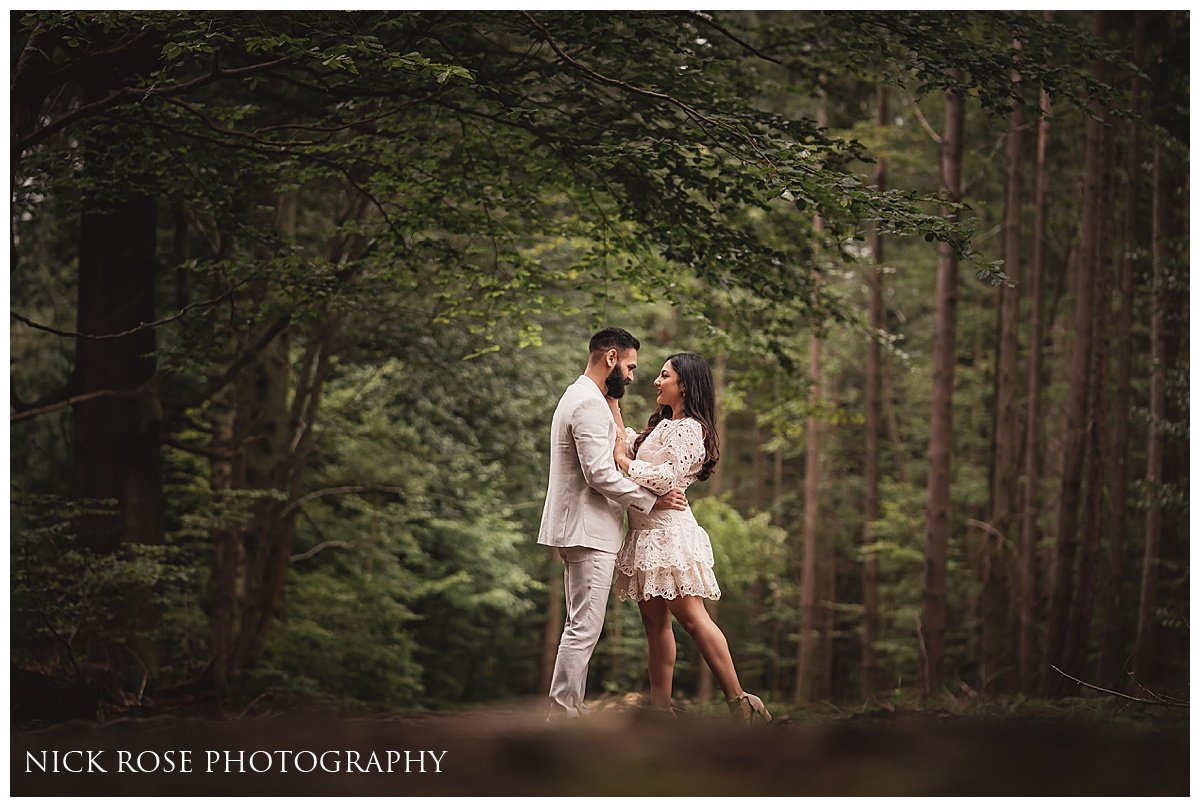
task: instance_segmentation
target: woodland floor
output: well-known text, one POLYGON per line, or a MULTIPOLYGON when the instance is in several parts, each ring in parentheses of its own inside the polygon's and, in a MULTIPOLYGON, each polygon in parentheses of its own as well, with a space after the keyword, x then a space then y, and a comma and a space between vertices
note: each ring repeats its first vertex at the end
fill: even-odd
POLYGON ((10 795, 459 795, 602 796, 647 795, 876 796, 1187 795, 1189 791, 1188 710, 1113 706, 1111 702, 1002 714, 969 714, 889 708, 850 714, 827 706, 801 712, 777 707, 774 725, 739 726, 715 712, 686 711, 673 718, 649 713, 632 696, 601 698, 588 720, 546 725, 541 704, 523 701, 456 712, 433 712, 364 717, 297 714, 227 720, 172 715, 12 728, 11 737, 10 795), (444 752, 439 772, 405 772, 401 761, 390 772, 344 772, 280 773, 275 761, 270 772, 206 773, 205 751, 358 750, 364 763, 372 750, 383 761, 387 750, 444 752), (117 751, 178 751, 192 748, 193 773, 116 773, 117 751), (96 758, 108 773, 26 773, 26 754, 72 749, 102 751, 96 758))

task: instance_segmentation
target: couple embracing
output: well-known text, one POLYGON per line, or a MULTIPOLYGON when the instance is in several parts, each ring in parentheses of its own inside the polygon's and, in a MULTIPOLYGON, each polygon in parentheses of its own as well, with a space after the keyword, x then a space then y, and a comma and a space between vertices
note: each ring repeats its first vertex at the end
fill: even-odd
POLYGON ((709 536, 697 523, 683 493, 692 482, 707 479, 718 460, 713 377, 707 362, 697 354, 683 353, 669 357, 655 379, 657 408, 640 434, 624 426, 618 402, 634 375, 640 341, 621 328, 604 328, 590 339, 587 369, 562 395, 552 419, 550 477, 538 543, 556 548, 564 563, 565 621, 550 688, 551 718, 583 714, 588 664, 603 627, 608 597, 616 570, 618 598, 637 600, 647 638, 651 709, 669 710, 676 653, 672 617, 691 635, 724 692, 733 715, 747 723, 756 715, 769 722, 771 717, 759 698, 742 690, 724 635, 708 614, 702 600, 720 598, 709 536), (628 510, 630 527, 622 542, 624 514, 628 510))

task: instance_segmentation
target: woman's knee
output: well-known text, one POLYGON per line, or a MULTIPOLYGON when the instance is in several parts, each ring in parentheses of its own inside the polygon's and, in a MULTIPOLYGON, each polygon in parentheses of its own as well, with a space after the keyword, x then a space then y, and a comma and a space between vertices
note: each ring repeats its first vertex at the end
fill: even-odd
POLYGON ((701 599, 690 597, 682 597, 670 604, 670 611, 684 629, 690 633, 703 626, 708 620, 708 616, 701 599))
POLYGON ((661 600, 649 600, 641 603, 640 611, 643 624, 648 634, 659 633, 670 626, 671 613, 661 600))

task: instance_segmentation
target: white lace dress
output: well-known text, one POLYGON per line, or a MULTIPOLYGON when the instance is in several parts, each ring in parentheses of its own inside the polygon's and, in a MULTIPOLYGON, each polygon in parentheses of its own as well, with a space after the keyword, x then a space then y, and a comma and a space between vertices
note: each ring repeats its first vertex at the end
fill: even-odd
MULTIPOLYGON (((630 528, 617 559, 617 592, 619 599, 643 600, 658 596, 671 599, 681 596, 696 596, 717 600, 721 594, 713 570, 714 560, 710 536, 698 524, 690 508, 683 510, 655 510, 648 514, 629 509, 630 528)), ((673 489, 684 491, 696 480, 706 455, 701 424, 693 418, 660 421, 642 443, 628 473, 632 480, 662 495, 673 489)), ((637 434, 627 427, 626 432, 630 451, 637 434)))

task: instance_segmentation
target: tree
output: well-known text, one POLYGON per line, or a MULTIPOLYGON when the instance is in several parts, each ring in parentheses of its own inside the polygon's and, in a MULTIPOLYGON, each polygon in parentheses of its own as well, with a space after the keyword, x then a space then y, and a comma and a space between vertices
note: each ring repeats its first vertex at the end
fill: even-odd
MULTIPOLYGON (((866 432, 864 450, 864 524, 862 544, 862 582, 863 614, 861 645, 860 685, 862 696, 869 699, 874 696, 876 665, 873 645, 878 631, 878 563, 872 548, 874 523, 879 519, 879 483, 881 418, 882 350, 880 343, 885 327, 882 267, 884 259, 883 237, 875 227, 871 230, 871 257, 873 265, 866 271, 870 300, 869 307, 870 313, 865 376, 866 432)), ((876 123, 881 129, 888 125, 888 96, 886 86, 877 87, 876 108, 876 123)), ((880 189, 886 185, 886 159, 878 157, 873 181, 880 189)))
POLYGON ((1017 595, 1018 599, 1018 667, 1021 692, 1033 693, 1037 685, 1036 665, 1037 653, 1034 642, 1034 624, 1038 598, 1036 553, 1039 475, 1043 345, 1043 308, 1046 244, 1047 198, 1047 155, 1049 142, 1051 103, 1048 93, 1043 89, 1040 94, 1040 114, 1037 127, 1032 248, 1030 277, 1029 340, 1027 374, 1027 400, 1025 424, 1021 526, 1017 595))
MULTIPOLYGON (((1061 690, 1063 680, 1052 668, 1053 664, 1062 668, 1068 657, 1069 618, 1071 606, 1076 594, 1080 490, 1087 426, 1095 298, 1095 281, 1099 259, 1100 209, 1103 190, 1104 122, 1106 110, 1101 100, 1093 100, 1087 126, 1080 250, 1075 290, 1075 336, 1070 368, 1071 390, 1063 431, 1064 437, 1062 482, 1058 509, 1052 586, 1046 636, 1045 659, 1040 679, 1042 693, 1053 694, 1061 690)), ((1100 38, 1106 30, 1105 13, 1097 12, 1095 16, 1095 32, 1100 38)), ((1097 59, 1092 68, 1097 81, 1103 78, 1105 67, 1103 59, 1097 59)))
MULTIPOLYGON (((926 693, 943 680, 945 670, 944 637, 947 618, 946 577, 947 546, 950 532, 950 479, 953 445, 953 410, 958 262, 956 253, 938 247, 936 304, 937 314, 933 347, 933 400, 930 417, 928 492, 923 600, 920 631, 925 654, 924 685, 926 693)), ((948 90, 945 94, 945 121, 941 139, 941 178, 947 201, 953 204, 961 201, 964 98, 960 91, 948 90)))
MULTIPOLYGON (((1111 494, 1105 532, 1108 538, 1107 571, 1103 588, 1103 630, 1098 675, 1101 685, 1115 687, 1119 681, 1116 672, 1118 648, 1122 646, 1121 608, 1123 601, 1122 573, 1125 556, 1125 535, 1130 473, 1129 430, 1132 394, 1132 359, 1134 292, 1134 262, 1140 252, 1138 233, 1141 154, 1138 117, 1141 111, 1141 77, 1135 74, 1130 80, 1131 119, 1126 126, 1125 161, 1125 187, 1117 295, 1119 310, 1114 341, 1117 354, 1117 369, 1110 462, 1111 494)), ((1141 71, 1145 66, 1147 12, 1137 12, 1134 33, 1134 62, 1141 71)))
MULTIPOLYGON (((1003 256, 1008 283, 998 287, 999 340, 995 382, 994 459, 990 522, 995 534, 988 530, 985 540, 987 576, 983 584, 983 606, 980 687, 985 689, 993 676, 1009 665, 1010 654, 1004 645, 1011 633, 1008 627, 1010 576, 1010 541, 1015 536, 1018 510, 1018 473, 1020 462, 1018 419, 1019 378, 1018 369, 1021 276, 1022 150, 1024 119, 1022 105, 1014 103, 1008 119, 1005 184, 1003 256)), ((1016 68, 1011 73, 1014 84, 1020 84, 1020 72, 1016 68)), ((1014 50, 1020 50, 1020 41, 1015 41, 1014 50)))
POLYGON ((1165 392, 1164 321, 1166 308, 1165 267, 1166 209, 1163 148, 1160 142, 1155 142, 1152 169, 1152 232, 1151 239, 1153 274, 1152 295, 1150 403, 1150 425, 1148 434, 1146 483, 1149 490, 1149 504, 1146 517, 1136 634, 1131 666, 1135 676, 1144 676, 1150 667, 1154 643, 1154 610, 1156 603, 1159 558, 1162 526, 1161 486, 1163 471, 1163 441, 1162 424, 1166 419, 1165 392))

